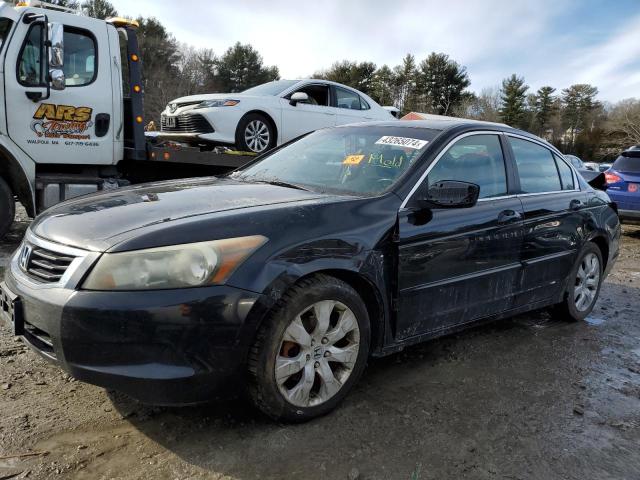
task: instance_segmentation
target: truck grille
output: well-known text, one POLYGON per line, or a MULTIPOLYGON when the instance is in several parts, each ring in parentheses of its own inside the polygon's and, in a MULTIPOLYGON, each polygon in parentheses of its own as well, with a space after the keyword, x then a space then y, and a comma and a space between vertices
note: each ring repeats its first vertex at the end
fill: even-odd
POLYGON ((163 115, 161 118, 161 131, 169 133, 185 133, 200 134, 213 133, 214 129, 208 121, 200 114, 187 113, 172 118, 175 118, 176 122, 175 126, 168 126, 167 116, 163 115))
POLYGON ((24 245, 21 257, 21 266, 31 277, 45 283, 55 283, 59 282, 73 261, 76 257, 60 254, 43 248, 24 245), (29 254, 28 249, 31 250, 29 254))

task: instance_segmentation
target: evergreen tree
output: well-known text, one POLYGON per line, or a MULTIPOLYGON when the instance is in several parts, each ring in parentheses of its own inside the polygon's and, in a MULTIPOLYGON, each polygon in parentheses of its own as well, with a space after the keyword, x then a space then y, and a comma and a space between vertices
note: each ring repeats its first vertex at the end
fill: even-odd
POLYGON ((118 16, 118 13, 113 5, 107 0, 88 0, 82 3, 82 11, 84 15, 100 19, 105 19, 118 16))
POLYGON ((465 68, 450 58, 447 54, 433 52, 421 62, 418 75, 418 94, 422 96, 428 112, 447 116, 463 99, 465 89, 471 84, 465 68))
POLYGON ((279 79, 279 72, 277 67, 264 67, 262 56, 250 45, 243 45, 238 42, 234 46, 229 48, 220 58, 215 61, 219 81, 222 90, 226 92, 239 92, 262 83, 279 79))
POLYGON ((526 93, 529 87, 525 83, 525 79, 514 74, 511 77, 504 79, 502 83, 500 116, 503 122, 513 127, 522 128, 526 112, 526 93))
POLYGON ((544 136, 549 126, 549 123, 556 110, 555 96, 553 95, 556 89, 549 86, 544 86, 539 89, 538 90, 536 95, 535 118, 536 133, 541 136, 544 136))

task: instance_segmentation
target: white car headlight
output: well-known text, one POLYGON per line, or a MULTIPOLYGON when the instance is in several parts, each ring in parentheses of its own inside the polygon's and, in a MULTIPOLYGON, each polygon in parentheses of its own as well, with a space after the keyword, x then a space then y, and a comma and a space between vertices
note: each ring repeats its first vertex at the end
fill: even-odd
POLYGON ((235 106, 241 102, 238 100, 227 99, 225 100, 209 100, 203 101, 193 108, 196 109, 203 108, 218 107, 224 107, 235 106))
POLYGON ((102 255, 84 283, 83 288, 87 290, 121 290, 119 291, 174 289, 223 284, 243 261, 267 241, 266 237, 258 235, 203 242, 102 255))

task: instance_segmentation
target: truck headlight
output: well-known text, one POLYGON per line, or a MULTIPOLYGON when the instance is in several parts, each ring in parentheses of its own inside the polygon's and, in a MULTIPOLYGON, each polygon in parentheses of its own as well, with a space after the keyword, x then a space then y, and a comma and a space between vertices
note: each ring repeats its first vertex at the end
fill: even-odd
POLYGON ((241 102, 238 100, 227 99, 225 100, 207 100, 203 101, 197 105, 194 109, 204 108, 217 107, 222 107, 235 106, 241 102))
POLYGON ((258 235, 203 242, 102 255, 84 283, 83 288, 87 290, 101 290, 118 291, 171 289, 195 287, 210 285, 223 284, 243 261, 267 241, 266 237, 258 235))

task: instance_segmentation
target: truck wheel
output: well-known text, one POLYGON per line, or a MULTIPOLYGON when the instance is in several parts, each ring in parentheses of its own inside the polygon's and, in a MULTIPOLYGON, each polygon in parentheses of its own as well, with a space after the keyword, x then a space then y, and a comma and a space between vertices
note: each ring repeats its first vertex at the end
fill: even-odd
POLYGON ((1 240, 10 229, 15 217, 15 202, 12 190, 11 189, 4 179, 0 178, 0 238, 1 240))
POLYGON ((276 146, 276 133, 271 123, 263 114, 253 113, 243 117, 239 123, 236 134, 236 144, 238 149, 242 151, 251 152, 261 154, 276 146))
POLYGON ((280 421, 303 422, 330 412, 341 402, 363 373, 369 352, 370 326, 366 307, 358 293, 346 283, 326 275, 318 275, 302 281, 290 289, 278 303, 272 313, 261 325, 248 359, 249 391, 256 406, 269 416, 280 421))
POLYGON ((554 306, 551 311, 554 317, 570 321, 580 321, 587 317, 593 309, 598 298, 602 282, 603 272, 603 265, 602 254, 598 246, 589 241, 582 249, 570 274, 567 288, 562 302, 554 306))

